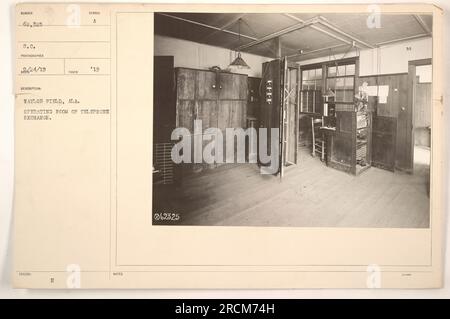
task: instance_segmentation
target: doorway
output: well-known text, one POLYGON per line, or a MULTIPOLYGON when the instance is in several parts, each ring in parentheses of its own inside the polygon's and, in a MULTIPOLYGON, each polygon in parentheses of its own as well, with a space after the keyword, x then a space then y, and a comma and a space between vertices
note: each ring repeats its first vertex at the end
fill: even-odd
POLYGON ((283 115, 282 117, 283 121, 282 125, 283 135, 283 159, 282 163, 285 168, 291 167, 298 163, 298 152, 299 136, 298 132, 299 128, 299 72, 299 66, 294 63, 290 63, 286 60, 284 63, 283 100, 283 115))
POLYGON ((409 61, 408 73, 409 85, 409 102, 412 107, 411 148, 411 167, 414 174, 425 175, 429 174, 430 161, 431 157, 431 126, 432 92, 432 70, 431 59, 409 61))
POLYGON ((408 74, 410 81, 410 95, 413 112, 412 121, 412 166, 413 174, 418 177, 425 180, 427 194, 429 195, 430 179, 431 145, 432 92, 432 70, 431 59, 415 61, 410 61, 408 74))

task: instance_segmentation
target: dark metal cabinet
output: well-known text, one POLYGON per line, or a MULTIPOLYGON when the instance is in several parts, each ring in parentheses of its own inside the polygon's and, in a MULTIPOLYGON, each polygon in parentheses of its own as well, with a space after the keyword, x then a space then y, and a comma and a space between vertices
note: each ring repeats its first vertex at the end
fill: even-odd
MULTIPOLYGON (((281 95, 281 80, 282 64, 281 60, 274 60, 269 62, 263 63, 263 71, 261 95, 260 126, 266 128, 280 128, 280 123, 281 95)), ((270 139, 268 139, 268 147, 270 147, 270 139)))
POLYGON ((299 118, 299 100, 298 96, 299 86, 299 65, 288 63, 285 58, 284 60, 277 59, 263 64, 261 85, 261 106, 259 114, 259 128, 267 128, 267 154, 271 154, 271 145, 278 142, 279 162, 279 167, 278 172, 282 178, 285 167, 294 167, 298 160, 298 142, 299 130, 298 126, 299 118), (272 135, 271 129, 277 129, 278 137, 272 135))
POLYGON ((176 122, 175 118, 176 110, 174 94, 174 80, 173 76, 174 62, 173 56, 154 56, 154 77, 153 86, 154 90, 153 101, 153 116, 154 120, 153 131, 153 137, 154 143, 165 143, 170 142, 170 136, 173 129, 175 128, 176 122))
MULTIPOLYGON (((261 96, 261 105, 259 115, 259 129, 263 128, 267 129, 267 142, 265 150, 259 148, 259 151, 265 152, 267 154, 271 154, 272 135, 271 129, 276 128, 280 133, 280 115, 282 103, 281 99, 282 75, 282 60, 274 60, 262 64, 261 96)), ((278 136, 276 141, 272 142, 280 144, 280 137, 278 136)), ((261 142, 259 138, 259 143, 261 142)))
POLYGON ((336 130, 333 132, 328 132, 328 139, 327 164, 332 167, 356 175, 362 172, 371 166, 372 158, 372 114, 369 112, 364 112, 365 121, 363 125, 359 124, 362 120, 358 118, 364 114, 353 111, 336 111, 336 130))

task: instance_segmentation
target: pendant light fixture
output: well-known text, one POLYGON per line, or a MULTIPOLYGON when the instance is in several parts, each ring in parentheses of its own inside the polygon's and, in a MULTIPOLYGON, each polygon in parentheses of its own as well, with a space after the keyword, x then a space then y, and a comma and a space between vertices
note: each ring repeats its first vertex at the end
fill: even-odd
POLYGON ((244 60, 241 56, 241 52, 240 52, 239 48, 241 44, 241 36, 240 29, 241 19, 239 19, 238 22, 238 43, 237 57, 230 63, 229 67, 231 68, 246 69, 250 69, 250 67, 244 60))

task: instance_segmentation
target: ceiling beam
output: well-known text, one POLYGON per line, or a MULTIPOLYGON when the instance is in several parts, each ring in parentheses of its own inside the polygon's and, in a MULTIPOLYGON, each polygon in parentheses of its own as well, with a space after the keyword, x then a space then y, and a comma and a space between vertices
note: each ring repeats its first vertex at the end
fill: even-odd
MULTIPOLYGON (((416 35, 408 37, 400 38, 382 42, 376 44, 377 47, 389 44, 392 44, 407 41, 416 39, 429 37, 429 35, 427 34, 418 34, 420 35, 416 35)), ((328 50, 336 49, 342 47, 347 46, 347 44, 339 44, 341 45, 337 45, 323 48, 307 51, 287 56, 287 58, 293 58, 298 56, 300 57, 306 55, 317 53, 328 50)))
POLYGON ((336 49, 342 47, 348 46, 348 44, 338 44, 340 45, 336 45, 318 49, 308 51, 300 52, 299 53, 287 56, 286 58, 291 58, 299 56, 299 57, 302 56, 320 52, 328 50, 336 49))
POLYGON ((319 22, 319 23, 332 30, 348 38, 369 48, 375 48, 375 46, 360 39, 354 36, 347 33, 324 17, 323 16, 319 16, 320 21, 319 22))
MULTIPOLYGON (((313 29, 331 37, 337 40, 349 45, 353 45, 353 42, 344 38, 341 37, 333 33, 323 29, 316 25, 310 27, 314 28, 313 29)), ((361 46, 357 44, 355 45, 361 48, 361 46)))
MULTIPOLYGON (((273 56, 269 56, 276 58, 278 54, 272 49, 272 45, 269 43, 264 43, 265 46, 266 44, 267 49, 273 53, 273 56)), ((242 21, 248 27, 251 32, 252 30, 252 32, 255 37, 259 37, 258 36, 256 33, 247 22, 243 19, 241 19, 241 23, 242 21)), ((283 48, 291 50, 296 51, 296 49, 286 45, 287 44, 283 44, 281 48, 283 48)))
MULTIPOLYGON (((239 33, 232 31, 213 26, 195 21, 167 14, 163 13, 156 13, 156 14, 170 18, 192 24, 219 31, 237 36, 239 36, 239 33)), ((240 36, 254 41, 258 39, 241 33, 240 36)))
POLYGON ((376 46, 379 47, 384 45, 397 43, 412 40, 422 38, 430 37, 430 35, 428 34, 420 34, 416 35, 402 38, 395 39, 387 41, 377 43, 376 46))
MULTIPOLYGON (((216 30, 209 34, 205 37, 202 39, 204 40, 208 39, 214 35, 219 34, 217 33, 222 32, 229 27, 233 25, 245 16, 248 13, 242 13, 244 14, 240 14, 236 17, 235 17, 220 27, 219 30, 216 30)), ((242 34, 241 35, 242 37, 242 34)))
MULTIPOLYGON (((352 42, 323 29, 316 25, 311 25, 310 27, 315 30, 327 35, 335 39, 350 45, 352 44, 352 42)), ((299 22, 303 22, 305 21, 291 14, 285 13, 284 15, 290 18, 299 22)))
POLYGON ((432 32, 429 28, 428 26, 424 21, 420 15, 416 14, 413 15, 413 16, 420 25, 425 32, 430 35, 432 34, 432 32))
POLYGON ((274 32, 263 37, 259 39, 253 41, 247 44, 242 45, 235 50, 243 50, 267 41, 281 36, 294 31, 313 25, 313 24, 318 22, 318 19, 319 18, 315 17, 310 19, 296 24, 278 31, 274 32))
POLYGON ((226 29, 231 26, 238 22, 238 21, 244 17, 247 13, 242 13, 244 14, 239 14, 238 16, 231 20, 220 28, 222 30, 226 29))
MULTIPOLYGON (((324 29, 317 25, 312 25, 311 28, 322 33, 327 35, 335 39, 347 44, 353 44, 354 40, 356 46, 363 49, 367 47, 374 48, 374 46, 363 41, 353 36, 346 33, 335 26, 331 25, 324 17, 320 16, 319 15, 319 19, 318 23, 322 24, 329 28, 338 33, 342 36, 337 35, 324 29), (342 37, 344 36, 352 40, 352 41, 342 37), (326 26, 325 24, 330 24, 331 27, 326 26)), ((286 13, 284 15, 301 23, 303 20, 291 14, 286 13)))

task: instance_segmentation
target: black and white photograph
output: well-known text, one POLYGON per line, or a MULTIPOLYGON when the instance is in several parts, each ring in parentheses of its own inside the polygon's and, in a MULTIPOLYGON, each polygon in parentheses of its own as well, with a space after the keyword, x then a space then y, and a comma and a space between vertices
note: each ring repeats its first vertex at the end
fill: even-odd
POLYGON ((388 298, 445 297, 449 295, 449 257, 448 136, 450 128, 446 106, 450 89, 446 76, 450 61, 444 57, 449 50, 445 29, 450 5, 441 0, 432 3, 309 3, 297 0, 290 3, 210 1, 199 3, 168 3, 152 1, 143 3, 42 3, 38 1, 17 4, 8 0, 2 50, 8 52, 2 100, 10 115, 1 117, 8 128, 8 163, 2 213, 2 279, 0 297, 38 298, 122 296, 177 298, 174 306, 163 305, 167 314, 200 317, 256 313, 285 315, 276 304, 264 301, 275 296, 282 298, 388 298), (225 296, 226 303, 202 303, 195 300, 225 296), (244 302, 252 295, 264 302, 244 302))
POLYGON ((152 225, 304 227, 390 228, 430 228, 430 189, 432 70, 432 16, 418 13, 382 14, 374 5, 365 13, 194 13, 164 12, 154 13, 154 35, 152 225))

